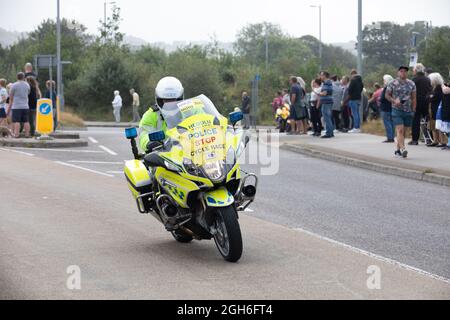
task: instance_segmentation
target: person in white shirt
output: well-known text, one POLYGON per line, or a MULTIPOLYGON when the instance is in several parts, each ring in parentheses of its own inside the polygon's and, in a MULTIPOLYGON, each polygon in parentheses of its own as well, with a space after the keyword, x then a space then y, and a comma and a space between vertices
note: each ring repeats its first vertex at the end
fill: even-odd
POLYGON ((0 126, 7 124, 7 105, 8 93, 6 89, 6 80, 4 79, 0 79, 0 126))
POLYGON ((321 118, 322 116, 321 111, 320 100, 319 95, 321 91, 321 87, 322 83, 320 79, 314 79, 311 84, 312 90, 309 104, 311 117, 311 121, 313 128, 313 132, 314 130, 313 136, 320 137, 323 129, 321 118))
POLYGON ((132 94, 133 101, 132 106, 133 118, 133 122, 140 122, 141 118, 139 113, 140 99, 139 94, 133 89, 131 89, 130 92, 131 96, 132 94))
POLYGON ((113 109, 113 113, 115 118, 116 123, 119 123, 120 121, 120 113, 122 106, 122 99, 120 95, 120 92, 116 90, 114 93, 115 98, 114 99, 112 102, 113 109))

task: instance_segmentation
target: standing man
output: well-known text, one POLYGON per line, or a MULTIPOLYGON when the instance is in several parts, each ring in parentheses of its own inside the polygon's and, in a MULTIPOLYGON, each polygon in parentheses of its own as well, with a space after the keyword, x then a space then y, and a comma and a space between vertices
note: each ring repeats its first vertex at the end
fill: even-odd
POLYGON ((243 122, 244 126, 243 129, 246 130, 250 129, 250 117, 251 105, 251 101, 247 93, 247 92, 244 91, 242 94, 242 104, 241 109, 243 113, 243 122))
POLYGON ((360 130, 361 122, 360 110, 362 99, 362 94, 364 87, 362 77, 358 75, 356 70, 351 71, 351 80, 348 89, 347 97, 345 99, 345 104, 349 103, 348 104, 351 110, 353 119, 353 130, 349 131, 351 133, 359 133, 362 131, 360 130))
POLYGON ((291 87, 290 92, 290 101, 291 101, 289 118, 291 127, 291 132, 288 133, 289 136, 295 134, 299 135, 301 132, 301 125, 300 116, 302 116, 297 113, 300 113, 302 97, 302 93, 301 88, 296 77, 290 77, 289 83, 291 87))
POLYGON ((25 77, 25 78, 32 77, 36 80, 37 80, 37 76, 35 72, 33 71, 33 67, 31 63, 26 63, 24 67, 25 77))
POLYGON ((25 137, 29 138, 30 134, 29 114, 29 110, 28 97, 30 92, 30 88, 29 84, 25 80, 25 74, 21 72, 17 74, 17 81, 11 87, 9 96, 10 100, 10 107, 8 113, 12 110, 13 134, 15 138, 19 138, 21 124, 23 125, 25 133, 25 137))
POLYGON ((320 78, 322 82, 321 92, 319 93, 320 99, 320 103, 322 110, 322 114, 325 122, 326 128, 326 134, 320 138, 326 139, 334 137, 334 127, 332 118, 333 98, 333 85, 330 79, 330 74, 326 71, 322 71, 320 74, 320 78))
POLYGON ((333 107, 332 109, 334 126, 335 130, 340 130, 341 128, 341 122, 342 102, 344 90, 339 80, 337 75, 333 75, 331 78, 333 86, 333 107))
POLYGON ((131 96, 132 94, 133 103, 132 101, 133 122, 140 122, 141 118, 139 113, 140 99, 140 98, 137 92, 135 92, 135 89, 131 89, 130 92, 131 96))
POLYGON ((405 142, 406 130, 412 126, 413 119, 417 104, 417 97, 416 86, 414 82, 408 79, 408 74, 409 68, 405 66, 401 66, 398 70, 398 78, 392 81, 388 86, 386 92, 386 99, 392 103, 392 116, 397 135, 397 151, 395 151, 395 155, 399 157, 407 158, 408 153, 405 147, 405 142))
POLYGON ((424 65, 419 63, 414 69, 414 76, 413 80, 416 86, 417 94, 417 108, 413 119, 412 130, 412 140, 408 145, 419 145, 420 130, 420 126, 422 118, 426 118, 428 115, 428 96, 431 94, 432 88, 430 79, 425 75, 425 69, 424 65))
POLYGON ((122 99, 120 95, 120 92, 116 90, 115 92, 114 90, 114 99, 112 102, 113 109, 113 113, 115 118, 115 122, 118 123, 120 123, 121 118, 120 113, 122 106, 122 99))

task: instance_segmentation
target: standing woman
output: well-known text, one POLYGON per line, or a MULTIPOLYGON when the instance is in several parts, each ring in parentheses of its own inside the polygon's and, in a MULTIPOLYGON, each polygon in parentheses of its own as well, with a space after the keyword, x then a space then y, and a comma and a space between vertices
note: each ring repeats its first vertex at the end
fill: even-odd
POLYGON ((112 102, 113 109, 113 113, 115 118, 115 122, 118 123, 120 122, 121 118, 120 113, 122 106, 122 99, 120 95, 120 92, 116 90, 115 92, 114 90, 114 99, 112 102))
POLYGON ((320 90, 322 83, 320 79, 316 79, 311 83, 312 90, 310 98, 310 108, 311 120, 313 128, 314 133, 313 136, 320 137, 323 129, 321 118, 322 117, 321 113, 319 97, 320 90))
POLYGON ((395 129, 392 116, 392 104, 386 98, 386 91, 388 86, 390 82, 394 80, 392 76, 388 75, 384 75, 383 79, 384 83, 384 87, 380 97, 380 111, 383 122, 385 128, 387 140, 382 143, 395 143, 395 129))
POLYGON ((48 80, 46 83, 46 87, 47 89, 44 97, 48 99, 50 99, 51 97, 52 103, 53 112, 54 126, 54 130, 56 130, 57 124, 58 126, 57 119, 57 111, 56 113, 57 107, 57 94, 55 90, 56 85, 55 81, 51 80, 53 81, 48 80))
POLYGON ((450 138, 449 140, 450 134, 450 87, 449 87, 444 84, 442 87, 443 93, 442 103, 441 114, 441 122, 442 120, 440 131, 446 135, 448 141, 447 145, 442 149, 445 150, 450 150, 450 138))
POLYGON ((32 136, 36 135, 35 134, 36 128, 36 116, 37 100, 42 98, 42 95, 38 85, 37 82, 34 77, 30 76, 28 78, 27 76, 27 81, 30 86, 30 92, 28 97, 29 111, 30 134, 32 136))
POLYGON ((441 105, 443 97, 443 89, 444 81, 442 77, 439 73, 433 73, 429 75, 432 87, 432 92, 430 96, 431 122, 431 128, 433 135, 434 143, 427 146, 432 147, 443 147, 447 145, 448 140, 445 134, 439 130, 436 126, 437 114, 440 104, 441 105))

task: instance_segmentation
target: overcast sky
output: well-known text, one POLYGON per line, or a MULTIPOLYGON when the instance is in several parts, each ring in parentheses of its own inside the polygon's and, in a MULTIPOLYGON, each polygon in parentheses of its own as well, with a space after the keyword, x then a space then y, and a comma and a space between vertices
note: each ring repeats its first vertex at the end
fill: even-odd
MULTIPOLYGON (((234 41, 237 32, 246 24, 267 21, 280 25, 284 31, 293 36, 311 34, 318 37, 318 10, 309 6, 322 4, 323 28, 323 41, 327 43, 342 42, 356 40, 357 18, 357 0, 304 0, 288 1, 264 0, 114 0, 122 8, 122 18, 121 31, 129 35, 141 38, 149 42, 196 41, 209 40, 214 34, 219 41, 228 42, 234 41)), ((450 0, 363 0, 363 24, 375 21, 393 21, 400 23, 415 21, 431 20, 437 26, 450 24, 450 0)), ((0 0, 0 27, 12 31, 31 31, 45 18, 56 18, 56 0, 0 0)), ((99 19, 103 19, 104 0, 61 0, 61 17, 75 19, 88 27, 89 33, 98 33, 99 19)))

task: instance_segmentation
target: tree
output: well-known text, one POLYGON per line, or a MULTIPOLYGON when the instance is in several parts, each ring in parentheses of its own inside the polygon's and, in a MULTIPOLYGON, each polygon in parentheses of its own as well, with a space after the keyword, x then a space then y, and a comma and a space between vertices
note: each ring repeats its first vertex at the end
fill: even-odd
POLYGON ((264 21, 263 23, 251 24, 245 27, 238 33, 236 41, 234 45, 237 55, 244 58, 253 65, 261 65, 265 64, 266 58, 266 35, 269 45, 269 50, 270 54, 269 57, 270 61, 276 60, 279 56, 280 50, 280 45, 286 38, 279 26, 264 21))
POLYGON ((406 63, 410 46, 411 32, 407 26, 402 26, 389 22, 380 22, 370 26, 366 26, 363 31, 363 53, 366 57, 365 64, 368 69, 374 69, 379 64, 386 63, 392 65, 398 66, 406 63))
MULTIPOLYGON (((356 58, 350 51, 331 45, 322 44, 323 49, 322 62, 322 68, 328 70, 332 69, 342 71, 354 68, 356 64, 356 58)), ((319 57, 319 49, 320 41, 316 38, 312 36, 304 36, 299 39, 311 50, 314 58, 318 61, 319 57)))
MULTIPOLYGON (((15 74, 22 69, 26 62, 33 62, 33 56, 40 54, 56 54, 56 22, 47 18, 36 29, 29 34, 27 38, 22 38, 17 42, 5 50, 0 67, 1 74, 11 80, 15 79, 15 74)), ((66 84, 78 77, 81 68, 80 63, 84 56, 91 39, 91 37, 85 33, 86 29, 83 25, 66 19, 62 19, 61 24, 61 55, 63 60, 68 60, 74 63, 64 67, 64 77, 66 84)), ((42 90, 44 85, 49 76, 45 69, 40 71, 39 78, 42 90)), ((56 68, 55 68, 53 77, 56 78, 56 68)))
POLYGON ((419 57, 424 64, 428 67, 430 67, 436 72, 440 72, 444 77, 449 74, 450 64, 450 27, 441 27, 434 29, 431 36, 427 41, 423 40, 419 46, 419 57))
POLYGON ((107 18, 105 22, 100 20, 101 27, 99 28, 100 32, 100 39, 104 42, 111 42, 115 44, 115 45, 119 45, 123 42, 124 34, 119 31, 120 27, 120 24, 122 20, 120 15, 121 11, 120 7, 114 4, 111 10, 112 12, 112 16, 107 18))
POLYGON ((169 55, 164 75, 171 75, 180 79, 185 89, 185 97, 191 97, 203 94, 207 95, 220 109, 220 104, 223 100, 222 82, 220 81, 218 69, 216 65, 206 58, 207 56, 207 51, 197 46, 189 47, 180 49, 169 55))
POLYGON ((128 92, 130 88, 137 87, 137 76, 129 71, 132 70, 129 59, 127 59, 128 52, 125 49, 114 47, 103 46, 99 54, 91 57, 85 64, 81 74, 76 81, 72 82, 67 91, 66 99, 68 104, 78 107, 80 111, 90 114, 104 113, 110 110, 110 107, 113 96, 113 91, 120 90, 125 106, 130 100, 128 92))

